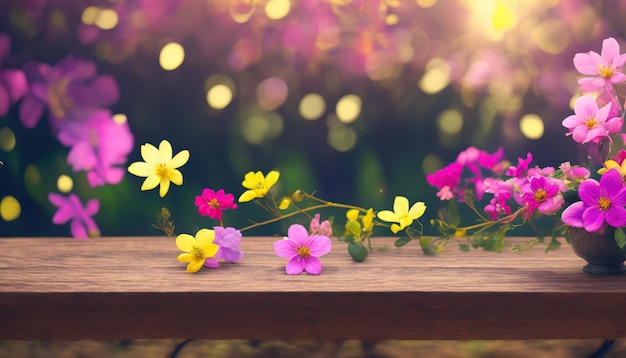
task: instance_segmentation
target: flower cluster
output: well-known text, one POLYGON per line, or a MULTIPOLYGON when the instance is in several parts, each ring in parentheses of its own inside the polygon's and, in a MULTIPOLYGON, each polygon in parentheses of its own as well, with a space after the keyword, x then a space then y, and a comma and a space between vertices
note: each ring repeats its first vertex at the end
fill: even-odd
MULTIPOLYGON (((514 165, 505 160, 501 149, 491 154, 473 147, 461 152, 453 163, 427 176, 428 183, 438 189, 437 196, 442 200, 450 200, 448 207, 433 223, 443 235, 434 245, 442 245, 440 249, 453 237, 467 237, 468 243, 461 244, 464 250, 470 246, 496 250, 502 250, 505 233, 517 227, 528 224, 536 230, 538 238, 529 243, 543 242, 546 235, 551 237, 547 250, 558 247, 557 235, 567 234, 567 227, 578 227, 590 232, 602 231, 606 225, 616 228, 616 240, 622 249, 625 243, 622 227, 626 225, 626 161, 626 150, 622 149, 613 154, 612 148, 615 141, 624 143, 625 135, 621 134, 621 139, 612 138, 621 133, 623 121, 623 104, 620 100, 620 86, 626 82, 626 76, 621 72, 626 60, 626 54, 620 54, 619 45, 615 39, 609 38, 603 41, 601 54, 594 52, 576 54, 573 61, 576 68, 584 77, 579 79, 581 95, 575 101, 573 114, 563 120, 562 125, 568 129, 566 133, 586 151, 588 164, 573 166, 568 162, 563 163, 557 168, 532 165, 533 155, 529 153, 514 165), (478 222, 468 226, 462 226, 456 202, 465 203, 478 217, 478 222), (551 218, 551 224, 536 225, 536 221, 551 218), (486 202, 481 211, 474 202, 486 202)), ((517 244, 516 249, 523 248, 517 244)))
MULTIPOLYGON (((286 274, 299 274, 304 271, 310 274, 320 274, 322 270, 319 258, 331 251, 333 236, 346 243, 348 252, 354 261, 363 261, 373 249, 370 240, 377 226, 388 228, 394 234, 403 233, 394 243, 398 248, 417 238, 422 242, 423 227, 418 219, 424 214, 426 207, 422 201, 411 204, 405 196, 395 196, 392 210, 383 210, 376 212, 371 208, 366 209, 357 206, 327 201, 299 189, 277 201, 272 190, 280 178, 280 171, 271 171, 266 174, 251 171, 245 174, 242 184, 244 189, 235 204, 235 196, 220 189, 203 188, 194 201, 200 216, 206 216, 219 222, 212 229, 202 228, 194 236, 185 233, 176 235, 174 225, 170 218, 169 210, 164 208, 157 217, 158 223, 154 227, 160 229, 170 236, 176 236, 176 244, 181 253, 178 257, 179 261, 188 263, 187 272, 197 272, 203 266, 218 268, 220 259, 226 262, 238 262, 244 255, 240 247, 243 231, 298 216, 304 216, 308 222, 308 230, 300 223, 291 224, 284 239, 274 242, 274 250, 278 256, 287 259, 286 274), (224 225, 224 211, 237 209, 240 204, 254 201, 271 214, 272 218, 237 229, 224 225), (322 221, 319 211, 330 208, 347 210, 344 228, 333 228, 333 217, 322 221), (412 227, 416 222, 420 228, 412 227), (333 234, 343 231, 341 235, 333 234)), ((128 168, 129 173, 145 178, 140 190, 145 191, 159 187, 159 194, 162 198, 168 193, 171 184, 183 185, 183 176, 179 168, 186 164, 190 157, 188 149, 174 155, 170 141, 162 140, 158 148, 148 143, 141 146, 142 161, 131 163, 128 168)))
MULTIPOLYGON (((5 34, 0 34, 0 116, 6 115, 12 106, 16 106, 19 119, 26 128, 33 128, 45 117, 53 134, 63 146, 68 147, 67 162, 75 172, 84 171, 89 185, 95 187, 107 184, 114 185, 120 183, 126 173, 123 167, 132 148, 134 139, 124 116, 115 118, 107 107, 116 103, 119 97, 119 92, 116 80, 112 76, 98 75, 94 62, 80 60, 72 56, 67 56, 54 66, 41 62, 31 61, 24 64, 21 69, 3 68, 2 64, 10 55, 10 38, 5 34)), ((99 235, 100 231, 92 217, 99 211, 99 199, 90 199, 84 207, 76 193, 70 193, 66 196, 55 193, 49 193, 48 200, 59 209, 53 217, 53 223, 61 224, 71 221, 71 234, 79 240, 99 235)))

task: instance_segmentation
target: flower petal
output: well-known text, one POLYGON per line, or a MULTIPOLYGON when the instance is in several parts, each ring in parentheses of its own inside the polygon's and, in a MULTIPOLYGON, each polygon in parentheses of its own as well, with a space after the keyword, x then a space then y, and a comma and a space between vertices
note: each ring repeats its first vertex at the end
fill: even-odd
POLYGON ((279 257, 289 259, 297 255, 296 246, 291 240, 287 239, 281 239, 283 240, 278 240, 274 242, 273 246, 276 253, 279 257))
POLYGON ((318 257, 328 254, 331 251, 332 245, 331 239, 326 236, 320 235, 315 235, 309 243, 310 253, 311 256, 318 257))
POLYGON ((184 252, 191 252, 193 249, 195 242, 195 238, 192 236, 188 234, 179 234, 176 239, 176 245, 178 249, 184 252))
POLYGON ((393 210, 398 216, 402 216, 408 213, 409 209, 409 202, 407 198, 402 196, 396 196, 394 200, 393 210))
POLYGON ((188 150, 183 150, 177 154, 170 161, 168 166, 171 168, 178 168, 182 166, 187 163, 188 159, 189 161, 190 154, 188 150))
POLYGON ((179 170, 175 169, 169 169, 168 172, 169 180, 176 185, 180 185, 179 186, 183 184, 183 178, 182 174, 179 170))
POLYGON ((415 220, 421 217, 424 213, 426 209, 425 203, 423 202, 416 202, 411 208, 409 211, 409 217, 414 220, 415 220))
POLYGON ((164 197, 167 193, 169 189, 170 185, 170 180, 167 178, 161 178, 160 183, 160 188, 159 193, 160 197, 164 197))
POLYGON ((272 187, 279 180, 280 174, 278 171, 270 171, 265 178, 265 186, 268 188, 272 187))
POLYGON ((304 269, 307 273, 315 275, 317 275, 321 274, 322 267, 321 264, 320 260, 316 257, 311 256, 301 261, 304 261, 304 269))
POLYGON ((133 162, 128 168, 128 172, 134 175, 141 177, 147 177, 152 174, 154 173, 154 165, 149 164, 145 162, 133 162))
POLYGON ((143 191, 145 191, 153 189, 160 183, 160 179, 156 174, 152 174, 147 177, 142 184, 141 189, 143 191))
POLYGON ((398 215, 395 213, 389 210, 383 210, 379 212, 378 211, 377 216, 380 220, 388 222, 398 222, 400 221, 398 215))
POLYGON ((297 246, 309 246, 309 235, 307 229, 303 225, 297 224, 292 224, 288 229, 288 235, 289 239, 293 241, 297 246))
POLYGON ((158 151, 159 153, 159 162, 163 163, 167 163, 171 161, 172 159, 172 147, 169 141, 165 140, 162 140, 159 145, 158 151))
POLYGON ((285 269, 287 274, 291 275, 295 275, 300 274, 303 270, 304 272, 304 266, 305 260, 301 260, 299 256, 295 256, 290 259, 287 263, 285 269))
POLYGON ((145 143, 140 147, 141 155, 145 162, 152 165, 155 165, 160 163, 160 156, 159 151, 156 147, 149 143, 145 143))
POLYGON ((187 267, 187 272, 192 273, 194 273, 200 270, 200 269, 204 264, 205 259, 201 259, 197 257, 193 257, 196 258, 188 264, 187 267))

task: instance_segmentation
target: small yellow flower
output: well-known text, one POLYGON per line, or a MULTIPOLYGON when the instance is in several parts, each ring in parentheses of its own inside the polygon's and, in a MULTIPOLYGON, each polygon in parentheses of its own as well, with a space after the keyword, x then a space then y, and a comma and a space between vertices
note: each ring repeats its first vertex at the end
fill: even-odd
POLYGON ((263 198, 274 184, 278 181, 280 174, 278 171, 270 171, 265 177, 260 170, 255 173, 251 171, 246 174, 242 183, 242 186, 249 190, 242 193, 238 200, 240 202, 247 202, 257 198, 263 198))
POLYGON ((349 220, 353 221, 357 221, 359 212, 357 209, 351 209, 346 212, 346 218, 349 220))
POLYGON ((176 244, 179 250, 185 252, 177 256, 177 259, 182 262, 188 262, 187 269, 188 273, 195 273, 202 267, 206 259, 214 257, 217 253, 219 249, 219 246, 213 243, 215 236, 215 230, 201 229, 196 233, 195 238, 188 234, 179 234, 176 239, 176 244))
POLYGON ((409 202, 407 198, 402 196, 396 196, 394 200, 394 211, 386 210, 380 211, 377 215, 379 219, 388 222, 393 222, 390 228, 394 234, 403 229, 409 226, 417 219, 423 215, 426 209, 424 202, 416 202, 409 210, 409 202))
POLYGON ((621 165, 617 162, 613 160, 608 160, 604 162, 604 168, 600 168, 597 172, 597 173, 602 175, 611 169, 615 169, 619 171, 621 175, 622 179, 622 181, 626 181, 626 160, 623 161, 621 165))
POLYGON ((166 140, 162 140, 158 149, 151 144, 147 143, 141 146, 141 155, 145 162, 134 162, 128 167, 128 171, 132 174, 141 177, 146 177, 141 187, 142 191, 150 190, 160 185, 159 196, 164 197, 167 193, 170 186, 170 182, 176 185, 182 185, 183 181, 182 173, 177 169, 187 163, 189 156, 189 151, 185 149, 172 158, 172 145, 166 140))
POLYGON ((372 208, 370 208, 362 218, 363 226, 363 231, 367 232, 371 232, 373 230, 374 224, 373 220, 374 218, 374 213, 372 208))
POLYGON ((288 209, 291 205, 292 203, 292 199, 289 197, 283 197, 279 205, 279 210, 284 210, 288 209))

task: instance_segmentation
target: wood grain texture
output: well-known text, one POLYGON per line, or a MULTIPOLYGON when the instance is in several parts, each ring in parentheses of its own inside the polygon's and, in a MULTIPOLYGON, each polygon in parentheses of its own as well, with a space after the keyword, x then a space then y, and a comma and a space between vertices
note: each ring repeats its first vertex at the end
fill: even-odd
POLYGON ((142 338, 146 339, 185 338, 214 339, 287 339, 310 338, 333 340, 350 339, 378 340, 393 339, 518 339, 609 338, 626 337, 626 276, 596 277, 581 272, 583 260, 574 255, 568 245, 548 254, 538 247, 520 254, 511 252, 493 253, 480 250, 462 253, 452 245, 442 254, 433 257, 422 255, 417 243, 398 249, 392 248, 391 239, 375 238, 374 245, 390 247, 389 251, 372 253, 365 263, 352 262, 342 242, 335 242, 332 252, 322 258, 323 272, 320 276, 307 275, 289 276, 284 273, 285 260, 274 255, 272 244, 277 238, 265 237, 243 238, 244 258, 237 264, 223 264, 216 270, 204 268, 196 274, 186 273, 184 264, 176 260, 177 250, 172 237, 104 237, 85 241, 62 238, 0 238, 0 340, 142 338))

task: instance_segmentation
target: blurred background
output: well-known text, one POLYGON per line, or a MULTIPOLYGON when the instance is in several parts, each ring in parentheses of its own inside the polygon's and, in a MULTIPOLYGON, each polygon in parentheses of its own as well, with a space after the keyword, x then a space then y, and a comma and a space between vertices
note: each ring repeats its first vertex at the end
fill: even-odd
MULTIPOLYGON (((470 145, 492 152, 501 147, 511 162, 531 151, 538 166, 557 165, 564 161, 580 162, 578 149, 560 122, 570 114, 579 76, 571 60, 577 52, 600 51, 603 39, 614 36, 624 49, 626 1, 502 0, 174 0, 166 1, 132 0, 86 1, 56 0, 0 0, 0 34, 5 34, 11 46, 0 46, 0 94, 12 93, 9 73, 23 72, 28 86, 22 96, 0 96, 0 105, 7 107, 0 121, 0 236, 70 236, 69 224, 55 225, 51 220, 57 208, 48 201, 48 193, 75 194, 84 202, 97 197, 101 206, 94 218, 103 236, 159 235, 151 226, 162 206, 169 208, 178 232, 194 232, 198 228, 216 225, 215 220, 199 216, 193 199, 206 187, 240 196, 243 177, 248 171, 280 170, 281 177, 276 189, 286 196, 296 189, 315 191, 320 198, 380 209, 391 208, 395 194, 426 203, 428 209, 422 220, 428 233, 435 233, 428 223, 441 205, 434 189, 427 184, 424 176, 446 165, 470 145), (169 140, 175 153, 187 148, 192 156, 182 168, 184 186, 173 186, 163 199, 157 190, 141 192, 142 179, 126 173, 120 181, 92 187, 87 174, 96 168, 75 170, 68 155, 76 147, 60 137, 67 120, 84 121, 78 107, 106 110, 113 122, 132 132, 132 147, 111 165, 125 169, 130 162, 141 161, 140 144, 169 140), (109 91, 99 96, 92 86, 73 94, 62 76, 70 58, 94 65, 96 75, 106 77, 109 91), (44 103, 40 117, 34 113, 33 97, 44 103), (59 121, 59 108, 73 113, 59 121), (92 91, 97 100, 83 99, 92 91), (24 118, 39 118, 34 126, 24 118)), ((248 203, 224 214, 225 225, 239 227, 249 224, 248 218, 267 218, 258 206, 248 203)), ((282 235, 281 228, 269 226, 245 233, 251 235, 282 235)))

